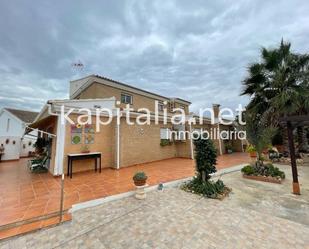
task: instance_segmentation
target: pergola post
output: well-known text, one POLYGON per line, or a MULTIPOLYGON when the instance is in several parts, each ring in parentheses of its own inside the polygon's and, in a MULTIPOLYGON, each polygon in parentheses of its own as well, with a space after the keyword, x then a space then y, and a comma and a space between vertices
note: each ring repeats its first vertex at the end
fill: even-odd
POLYGON ((293 131, 293 127, 290 121, 287 121, 287 127, 288 141, 290 153, 291 164, 293 181, 293 194, 301 195, 300 194, 300 189, 298 179, 297 167, 296 162, 295 149, 294 144, 293 131))

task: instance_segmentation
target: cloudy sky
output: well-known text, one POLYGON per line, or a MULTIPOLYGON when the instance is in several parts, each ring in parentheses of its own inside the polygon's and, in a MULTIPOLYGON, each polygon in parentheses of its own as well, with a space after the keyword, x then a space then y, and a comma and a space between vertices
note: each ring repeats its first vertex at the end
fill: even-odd
POLYGON ((258 59, 259 50, 261 46, 269 47, 276 46, 282 37, 292 43, 293 50, 297 52, 309 52, 309 2, 302 0, 278 0, 274 1, 264 0, 230 0, 220 1, 190 0, 149 1, 145 0, 127 1, 123 0, 107 1, 99 0, 85 1, 1 0, 0 8, 0 108, 5 106, 35 110, 39 110, 48 99, 59 99, 68 98, 69 80, 90 74, 98 74, 167 96, 180 97, 192 101, 192 110, 208 107, 213 103, 219 103, 224 106, 233 107, 240 103, 245 104, 248 98, 239 96, 242 80, 246 74, 246 65, 258 59), (71 64, 80 61, 85 65, 83 70, 74 69, 71 64))

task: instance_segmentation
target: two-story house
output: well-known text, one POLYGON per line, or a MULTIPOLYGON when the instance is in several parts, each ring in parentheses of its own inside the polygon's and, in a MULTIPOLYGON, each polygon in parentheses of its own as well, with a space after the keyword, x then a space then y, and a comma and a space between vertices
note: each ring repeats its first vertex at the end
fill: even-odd
MULTIPOLYGON (((95 75, 89 76, 70 82, 70 100, 51 100, 45 105, 32 126, 56 135, 52 140, 50 170, 54 175, 58 175, 67 170, 67 154, 80 153, 86 147, 91 152, 102 152, 102 167, 110 167, 118 169, 122 167, 170 158, 177 157, 193 158, 193 142, 187 137, 168 137, 169 131, 178 130, 191 130, 195 128, 187 124, 175 126, 171 122, 171 116, 175 107, 183 110, 187 117, 190 117, 189 108, 191 102, 178 98, 170 98, 103 77, 95 75), (69 122, 63 123, 60 117, 61 110, 67 111, 71 108, 76 108, 68 116, 72 121, 76 121, 83 115, 78 112, 78 108, 91 108, 91 125, 87 124, 81 127, 73 125, 69 122), (111 110, 114 118, 110 123, 102 125, 98 124, 96 114, 97 108, 106 108, 111 110), (146 112, 141 108, 147 108, 151 115, 149 124, 141 125, 137 123, 137 119, 142 120, 139 115, 146 112), (131 107, 129 122, 125 110, 126 106, 131 107), (115 118, 119 113, 123 114, 119 119, 115 118), (167 121, 162 115, 167 112, 167 121)), ((75 161, 74 171, 82 171, 92 168, 93 163, 75 161)), ((219 139, 215 142, 219 153, 223 153, 224 147, 223 143, 219 139)), ((107 113, 102 112, 99 119, 103 122, 110 120, 107 113)), ((208 130, 211 126, 207 119, 203 127, 208 130)))

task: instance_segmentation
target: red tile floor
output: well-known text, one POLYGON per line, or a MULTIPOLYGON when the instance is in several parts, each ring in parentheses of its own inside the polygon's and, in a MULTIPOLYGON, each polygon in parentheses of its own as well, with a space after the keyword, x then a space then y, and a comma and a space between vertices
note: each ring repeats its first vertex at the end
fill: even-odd
MULTIPOLYGON (((6 162, 0 162, 0 238, 9 237, 2 234, 7 234, 3 229, 1 232, 1 226, 53 213, 59 211, 60 203, 60 177, 53 177, 50 173, 42 174, 31 174, 26 166, 28 159, 22 159, 18 161, 6 162)), ((90 171, 82 172, 73 174, 73 179, 65 178, 64 189, 64 209, 69 209, 73 204, 133 190, 134 186, 132 181, 132 177, 135 172, 140 170, 145 171, 149 177, 147 181, 148 185, 155 185, 161 182, 166 182, 188 177, 194 175, 194 161, 189 159, 179 158, 170 159, 137 165, 118 170, 110 169, 104 169, 101 174, 90 171)), ((242 163, 249 162, 250 159, 246 153, 232 153, 234 154, 219 156, 218 158, 217 169, 227 168, 242 163)), ((23 226, 43 227, 52 222, 53 218, 46 221, 41 221, 35 225, 29 224, 23 226)), ((12 235, 17 234, 32 229, 28 228, 23 228, 22 226, 11 231, 12 235)))

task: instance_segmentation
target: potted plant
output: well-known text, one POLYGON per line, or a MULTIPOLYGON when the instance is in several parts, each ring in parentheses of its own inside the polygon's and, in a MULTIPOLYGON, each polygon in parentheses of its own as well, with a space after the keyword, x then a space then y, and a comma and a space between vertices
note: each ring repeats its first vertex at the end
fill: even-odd
POLYGON ((233 152, 232 147, 233 146, 229 143, 228 142, 225 146, 226 151, 229 155, 230 154, 233 152))
POLYGON ((133 177, 134 184, 137 186, 144 186, 146 183, 147 178, 148 178, 146 174, 144 173, 146 172, 139 171, 141 172, 136 172, 133 177))
POLYGON ((42 154, 44 150, 44 148, 48 145, 48 141, 44 138, 37 138, 37 140, 34 145, 35 149, 37 154, 42 154))
POLYGON ((251 155, 249 156, 253 158, 257 157, 257 155, 255 147, 253 145, 249 145, 247 148, 247 152, 251 155))

